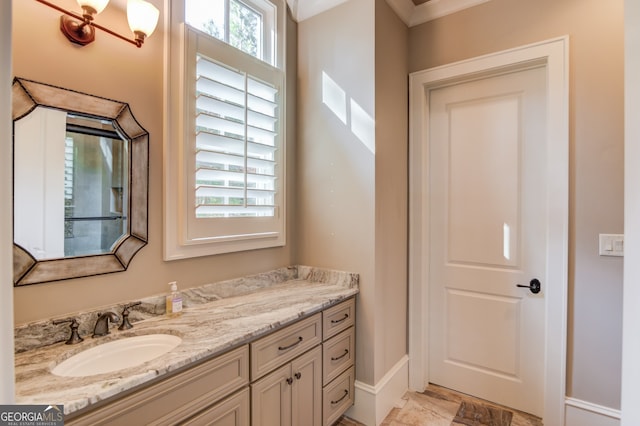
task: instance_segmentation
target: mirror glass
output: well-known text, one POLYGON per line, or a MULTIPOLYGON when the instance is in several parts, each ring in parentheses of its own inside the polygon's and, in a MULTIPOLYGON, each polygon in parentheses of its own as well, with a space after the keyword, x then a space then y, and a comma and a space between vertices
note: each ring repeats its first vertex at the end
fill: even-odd
POLYGON ((128 141, 121 136, 113 125, 113 121, 86 117, 38 106, 31 113, 14 122, 15 153, 14 208, 16 214, 14 222, 14 241, 39 260, 107 253, 111 252, 115 244, 127 233, 128 189, 128 141))
POLYGON ((13 85, 14 187, 14 285, 25 285, 126 270, 133 256, 147 243, 148 185, 148 133, 137 123, 130 110, 128 104, 28 80, 16 78, 13 85))

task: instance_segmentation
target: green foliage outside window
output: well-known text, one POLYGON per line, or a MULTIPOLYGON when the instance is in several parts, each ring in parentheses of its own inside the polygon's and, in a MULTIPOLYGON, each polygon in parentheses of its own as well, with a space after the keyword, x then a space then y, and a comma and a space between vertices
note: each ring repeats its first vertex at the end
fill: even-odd
POLYGON ((260 57, 258 49, 258 35, 260 31, 259 25, 261 20, 260 15, 242 3, 237 1, 231 1, 229 43, 233 46, 255 57, 260 57))
POLYGON ((229 1, 230 9, 228 17, 229 32, 227 41, 223 30, 225 23, 216 23, 212 18, 202 24, 201 30, 210 35, 226 42, 244 52, 254 57, 261 58, 260 43, 260 39, 262 20, 262 15, 242 2, 235 0, 229 1))

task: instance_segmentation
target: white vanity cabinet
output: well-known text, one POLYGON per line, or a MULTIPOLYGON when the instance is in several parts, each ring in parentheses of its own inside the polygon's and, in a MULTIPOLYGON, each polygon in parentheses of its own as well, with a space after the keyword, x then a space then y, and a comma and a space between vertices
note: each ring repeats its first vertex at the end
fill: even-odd
POLYGON ((282 329, 251 344, 251 370, 252 426, 329 426, 336 422, 354 402, 355 322, 355 300, 351 298, 320 313, 282 329))
POLYGON ((165 425, 188 424, 229 425, 247 425, 249 417, 248 391, 249 375, 249 349, 247 344, 238 348, 163 380, 129 394, 77 417, 72 416, 65 420, 65 425, 120 425, 124 426, 141 425, 165 425), (212 419, 216 416, 224 420, 218 423, 214 421, 198 422, 198 418, 212 419), (236 423, 228 423, 229 418, 238 418, 236 423))
POLYGON ((323 425, 329 426, 336 422, 354 402, 355 365, 355 299, 351 298, 322 312, 323 329, 323 425))
POLYGON ((283 426, 320 426, 322 418, 322 355, 321 351, 322 335, 321 312, 310 317, 295 323, 251 343, 251 368, 252 426, 278 425, 283 426))
POLYGON ((252 426, 320 426, 322 421, 322 388, 321 384, 322 376, 321 346, 316 347, 255 382, 251 384, 252 410, 252 426))
POLYGON ((333 424, 353 403, 354 381, 355 315, 355 301, 351 298, 320 312, 299 320, 244 345, 114 400, 85 413, 73 414, 64 420, 67 425, 153 425, 276 426, 320 426, 333 424))

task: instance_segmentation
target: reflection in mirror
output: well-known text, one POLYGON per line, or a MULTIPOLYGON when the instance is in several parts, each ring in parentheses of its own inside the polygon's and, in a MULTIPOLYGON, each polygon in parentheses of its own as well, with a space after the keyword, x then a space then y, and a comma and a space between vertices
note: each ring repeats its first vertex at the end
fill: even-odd
POLYGON ((110 120, 98 120, 68 115, 65 142, 65 163, 64 192, 65 208, 64 231, 64 257, 111 252, 114 246, 127 232, 127 210, 128 184, 127 180, 128 162, 128 142, 119 135, 110 120))
POLYGON ((126 270, 133 256, 147 243, 148 185, 148 133, 137 123, 127 104, 27 80, 15 78, 13 86, 14 154, 14 285, 25 285, 126 270))
POLYGON ((16 146, 15 155, 14 208, 17 213, 14 222, 14 240, 38 260, 106 253, 111 252, 115 243, 127 233, 128 165, 128 142, 119 135, 111 120, 88 118, 38 106, 29 114, 15 122, 14 137, 22 142, 16 146))

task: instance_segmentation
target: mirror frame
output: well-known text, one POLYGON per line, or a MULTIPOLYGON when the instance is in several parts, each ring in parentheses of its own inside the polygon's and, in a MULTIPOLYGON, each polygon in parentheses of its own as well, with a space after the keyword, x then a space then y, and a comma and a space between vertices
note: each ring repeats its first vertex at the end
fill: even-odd
MULTIPOLYGON (((118 130, 130 143, 128 233, 118 240, 110 253, 42 260, 38 260, 19 245, 13 244, 13 273, 14 286, 20 286, 125 271, 136 253, 148 243, 148 191, 149 169, 149 134, 135 119, 128 104, 67 89, 16 77, 12 86, 12 118, 14 122, 28 114, 39 105, 97 119, 110 119, 118 130)), ((15 124, 12 132, 15 139, 15 124)))

